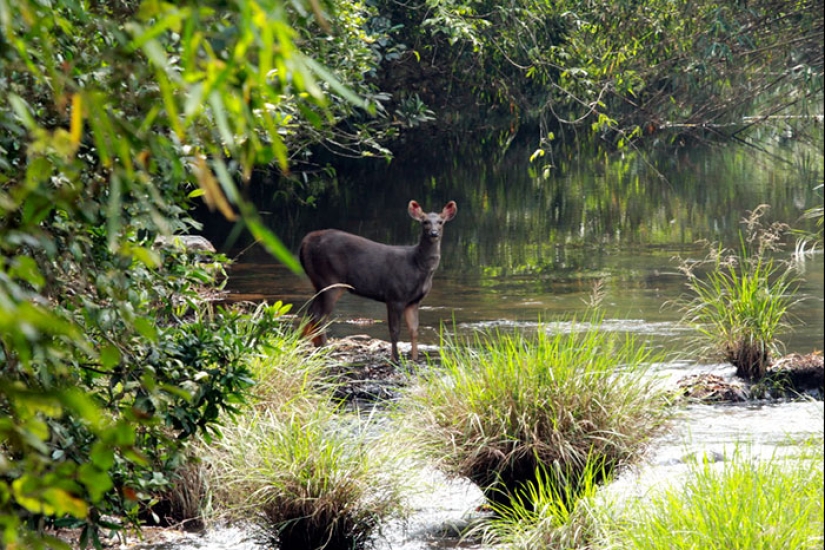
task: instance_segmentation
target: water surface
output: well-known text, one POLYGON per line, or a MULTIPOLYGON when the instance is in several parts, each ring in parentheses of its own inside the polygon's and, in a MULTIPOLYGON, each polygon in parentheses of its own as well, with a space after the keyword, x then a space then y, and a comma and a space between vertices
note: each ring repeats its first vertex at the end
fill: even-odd
MULTIPOLYGON (((313 229, 338 228, 389 244, 412 244, 418 240, 418 224, 405 213, 408 200, 416 199, 428 210, 439 210, 449 199, 458 202, 458 215, 446 227, 440 267, 435 276, 433 289, 421 306, 422 341, 437 344, 441 329, 470 328, 492 323, 550 321, 580 315, 598 284, 607 318, 666 341, 673 337, 681 313, 669 305, 686 291, 684 278, 678 270, 680 259, 701 259, 707 251, 699 242, 708 241, 738 247, 742 220, 761 204, 771 205, 763 223, 783 222, 797 229, 816 230, 815 223, 801 219, 806 210, 822 205, 822 154, 804 147, 777 146, 771 156, 756 155, 752 149, 721 147, 655 154, 604 157, 585 162, 585 155, 553 159, 552 169, 530 164, 530 142, 493 154, 481 149, 478 155, 456 152, 397 161, 362 163, 340 172, 334 186, 307 207, 283 198, 276 184, 262 180, 252 190, 272 230, 295 252, 303 235, 313 229)), ((300 309, 313 294, 308 280, 276 263, 264 251, 240 239, 227 252, 236 259, 227 286, 236 299, 283 300, 300 309)), ((781 336, 789 351, 804 353, 823 348, 823 256, 818 254, 805 260, 800 294, 806 298, 793 312, 793 331, 781 336)), ((342 336, 360 332, 387 339, 385 305, 347 295, 338 303, 332 334, 342 336), (375 320, 374 326, 345 321, 375 320)), ((224 244, 229 230, 213 219, 205 229, 216 245, 224 244)), ((681 339, 674 348, 683 349, 681 339)))

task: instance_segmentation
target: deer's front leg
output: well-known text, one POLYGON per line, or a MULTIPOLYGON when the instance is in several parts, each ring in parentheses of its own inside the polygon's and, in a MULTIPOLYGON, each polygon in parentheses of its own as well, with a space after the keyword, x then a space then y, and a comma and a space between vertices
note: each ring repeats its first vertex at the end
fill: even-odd
POLYGON ((398 342, 400 335, 400 322, 403 309, 403 306, 394 302, 387 302, 388 324, 392 349, 391 356, 393 361, 397 361, 399 357, 398 350, 398 342))
POLYGON ((419 316, 419 303, 407 305, 404 311, 405 320, 410 334, 411 346, 411 356, 412 360, 417 361, 418 357, 418 338, 419 316))

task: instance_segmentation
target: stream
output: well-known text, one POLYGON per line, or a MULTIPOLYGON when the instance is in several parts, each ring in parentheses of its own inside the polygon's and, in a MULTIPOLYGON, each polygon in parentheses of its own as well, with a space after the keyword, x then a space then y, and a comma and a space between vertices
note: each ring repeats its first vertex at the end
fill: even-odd
MULTIPOLYGON (((449 199, 458 202, 458 216, 446 226, 441 264, 421 310, 421 343, 435 347, 444 335, 469 333, 492 328, 561 330, 570 319, 582 315, 595 288, 601 292, 606 329, 631 333, 668 357, 654 369, 666 384, 703 371, 732 377, 733 367, 715 363, 702 355, 695 332, 679 323, 681 314, 671 303, 686 291, 678 260, 703 257, 702 239, 737 247, 741 220, 760 204, 770 204, 768 220, 814 230, 814 225, 801 219, 805 210, 822 205, 822 153, 798 144, 770 144, 771 156, 737 148, 691 149, 649 157, 627 155, 587 162, 578 158, 557 158, 551 170, 529 165, 529 142, 503 153, 421 152, 388 165, 377 161, 341 170, 331 190, 316 197, 311 206, 298 206, 265 181, 253 191, 269 225, 292 252, 307 231, 334 226, 385 243, 415 243, 417 226, 406 214, 406 204, 413 198, 428 210, 439 210, 449 199)), ((641 463, 604 488, 626 497, 640 497, 664 480, 677 481, 691 457, 704 456, 721 462, 743 449, 762 460, 795 451, 800 441, 823 432, 823 401, 792 401, 688 406, 682 409, 669 432, 656 441, 641 463)), ((446 480, 436 471, 423 471, 421 486, 427 489, 413 498, 414 514, 404 523, 389 525, 376 547, 380 550, 424 550, 484 547, 457 539, 451 526, 468 521, 482 502, 481 493, 472 484, 446 480)), ((235 260, 226 286, 233 301, 281 300, 300 310, 313 294, 307 278, 289 271, 243 237, 231 243, 225 239, 233 230, 218 219, 208 219, 203 233, 235 260)), ((821 252, 803 258, 799 293, 804 299, 793 311, 792 330, 779 335, 786 352, 806 354, 823 348, 825 277, 821 252)), ((362 334, 388 340, 384 305, 345 294, 336 307, 330 333, 333 338, 362 334)), ((213 529, 202 535, 181 535, 177 540, 133 546, 148 549, 258 550, 265 548, 242 526, 213 529)), ((408 339, 404 326, 401 352, 408 339)))

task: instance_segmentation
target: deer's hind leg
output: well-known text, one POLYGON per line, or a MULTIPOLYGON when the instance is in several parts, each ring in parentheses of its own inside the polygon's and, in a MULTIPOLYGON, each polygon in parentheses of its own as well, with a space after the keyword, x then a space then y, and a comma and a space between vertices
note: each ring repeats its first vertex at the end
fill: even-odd
POLYGON ((397 361, 399 357, 398 348, 398 342, 400 337, 401 325, 401 315, 404 310, 402 305, 396 302, 387 302, 388 324, 392 350, 391 354, 392 360, 397 361))
POLYGON ((309 312, 310 320, 304 328, 303 334, 312 338, 312 342, 316 347, 325 345, 327 342, 327 337, 324 326, 328 321, 335 304, 343 293, 344 288, 330 288, 332 289, 322 290, 316 294, 309 306, 309 312))

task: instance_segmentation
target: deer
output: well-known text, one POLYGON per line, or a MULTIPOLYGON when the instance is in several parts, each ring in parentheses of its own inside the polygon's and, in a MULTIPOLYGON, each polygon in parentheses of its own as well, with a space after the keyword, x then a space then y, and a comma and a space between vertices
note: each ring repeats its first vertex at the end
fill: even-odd
POLYGON ((454 201, 449 201, 440 212, 426 213, 415 200, 410 200, 407 209, 409 216, 421 223, 421 232, 418 244, 410 246, 389 245, 373 241, 357 235, 334 229, 312 231, 302 239, 299 250, 299 259, 316 292, 309 305, 309 320, 304 330, 316 347, 327 344, 326 334, 322 327, 327 322, 335 304, 346 289, 359 296, 385 303, 391 344, 391 359, 397 362, 401 317, 403 313, 410 336, 412 361, 418 361, 419 305, 432 288, 433 275, 440 262, 444 225, 455 217, 458 208, 454 201))

